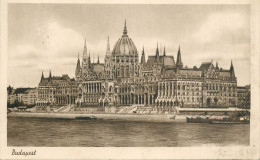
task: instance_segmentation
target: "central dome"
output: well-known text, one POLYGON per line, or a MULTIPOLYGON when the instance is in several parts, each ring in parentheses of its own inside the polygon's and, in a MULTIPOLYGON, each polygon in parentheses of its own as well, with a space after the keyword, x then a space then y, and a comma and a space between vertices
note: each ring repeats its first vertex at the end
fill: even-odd
POLYGON ((131 39, 131 38, 128 37, 127 32, 126 21, 125 24, 123 34, 121 38, 117 41, 113 49, 112 54, 115 55, 137 55, 137 51, 136 47, 131 39))

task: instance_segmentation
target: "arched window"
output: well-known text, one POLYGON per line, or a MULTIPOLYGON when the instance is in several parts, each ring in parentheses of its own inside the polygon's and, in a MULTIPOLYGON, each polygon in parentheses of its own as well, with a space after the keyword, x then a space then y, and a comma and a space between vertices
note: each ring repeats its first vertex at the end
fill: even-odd
POLYGON ((109 92, 112 92, 113 89, 111 85, 109 88, 109 92))

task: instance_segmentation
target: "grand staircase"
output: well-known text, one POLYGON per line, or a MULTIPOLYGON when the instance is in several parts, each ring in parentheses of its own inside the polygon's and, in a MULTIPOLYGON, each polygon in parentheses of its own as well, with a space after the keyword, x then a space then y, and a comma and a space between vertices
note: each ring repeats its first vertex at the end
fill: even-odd
POLYGON ((136 105, 132 105, 132 106, 125 107, 116 113, 132 113, 136 111, 137 110, 137 106, 136 105))
POLYGON ((136 113, 141 114, 151 114, 153 110, 154 109, 150 106, 138 106, 137 111, 136 109, 136 113))

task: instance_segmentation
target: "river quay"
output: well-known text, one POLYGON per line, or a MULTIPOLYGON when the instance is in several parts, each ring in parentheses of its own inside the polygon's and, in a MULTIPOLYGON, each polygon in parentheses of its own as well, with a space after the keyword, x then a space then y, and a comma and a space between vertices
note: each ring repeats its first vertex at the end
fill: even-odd
POLYGON ((134 121, 140 121, 159 122, 185 122, 186 120, 186 116, 188 115, 177 115, 173 120, 172 117, 174 115, 160 114, 143 115, 137 114, 113 114, 109 113, 103 114, 99 114, 73 113, 39 113, 21 112, 12 112, 8 114, 8 117, 22 117, 41 118, 47 118, 66 119, 76 119, 76 117, 85 117, 94 116, 98 119, 103 120, 115 120, 134 121))

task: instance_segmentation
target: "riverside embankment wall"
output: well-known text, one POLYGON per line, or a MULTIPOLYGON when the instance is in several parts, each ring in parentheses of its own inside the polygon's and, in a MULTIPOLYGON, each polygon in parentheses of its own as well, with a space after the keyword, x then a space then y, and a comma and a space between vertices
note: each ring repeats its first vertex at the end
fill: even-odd
POLYGON ((20 112, 13 112, 8 114, 9 117, 26 117, 43 118, 47 118, 66 119, 75 119, 76 117, 85 116, 94 116, 99 119, 108 120, 117 120, 136 121, 140 121, 159 122, 185 122, 186 116, 184 115, 176 116, 176 119, 170 119, 171 115, 162 114, 158 115, 150 115, 130 114, 83 114, 63 113, 40 113, 20 112))

